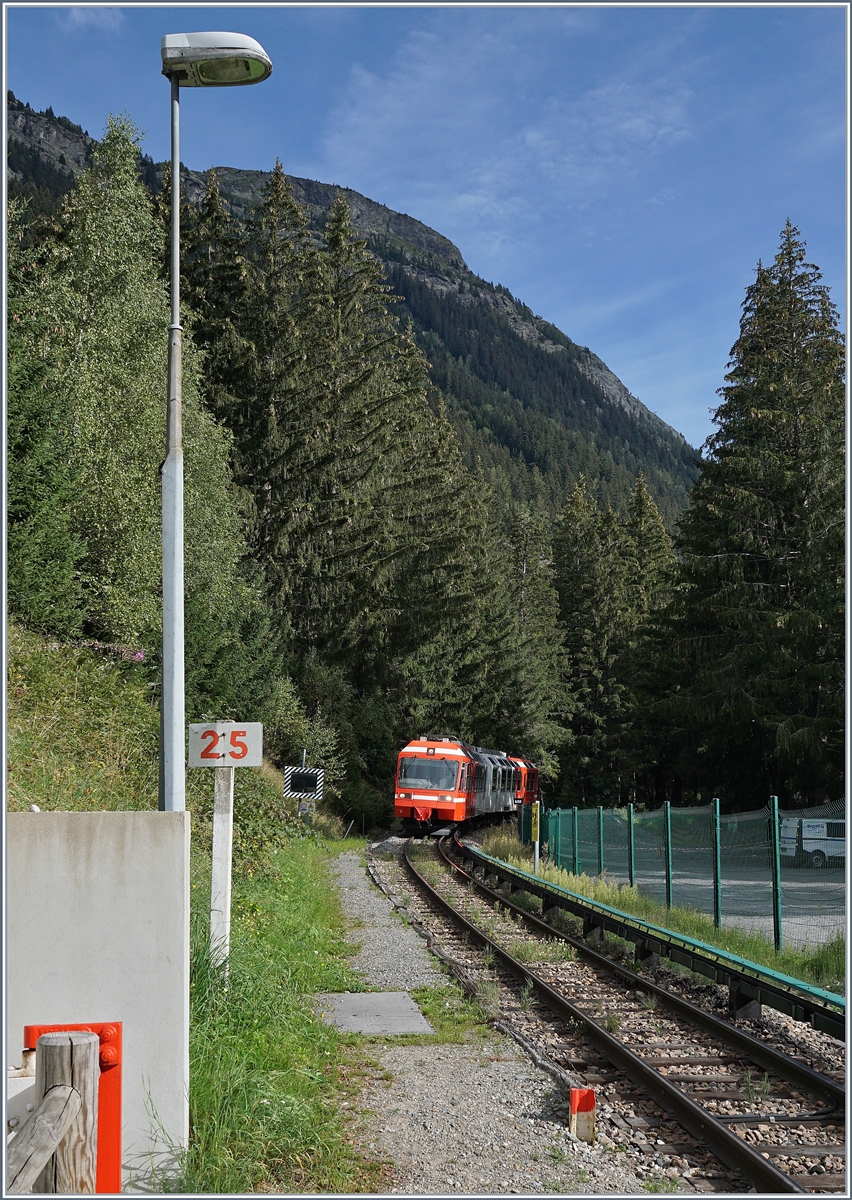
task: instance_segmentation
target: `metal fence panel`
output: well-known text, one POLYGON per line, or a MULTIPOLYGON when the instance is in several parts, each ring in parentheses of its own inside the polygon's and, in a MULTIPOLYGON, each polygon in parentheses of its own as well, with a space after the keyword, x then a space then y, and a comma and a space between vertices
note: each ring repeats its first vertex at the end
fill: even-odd
MULTIPOLYGON (((783 947, 802 947, 822 943, 845 932, 847 919, 845 873, 845 810, 843 801, 808 810, 781 810, 778 815, 779 843, 788 845, 797 822, 808 821, 810 832, 819 832, 815 824, 821 821, 843 851, 819 866, 801 853, 796 859, 780 854, 780 892, 783 947)), ((719 818, 719 894, 722 924, 759 932, 772 941, 774 935, 770 805, 761 809, 719 818)), ((629 809, 562 809, 543 812, 542 840, 548 842, 550 860, 570 872, 576 863, 578 873, 596 876, 600 871, 602 849, 604 875, 620 885, 629 882, 629 809)), ((668 809, 671 833, 671 903, 714 916, 714 809, 714 805, 668 809)), ((664 905, 666 901, 666 808, 651 812, 635 813, 633 820, 634 876, 637 889, 664 905)), ((522 841, 530 841, 529 809, 522 810, 518 828, 522 841)))

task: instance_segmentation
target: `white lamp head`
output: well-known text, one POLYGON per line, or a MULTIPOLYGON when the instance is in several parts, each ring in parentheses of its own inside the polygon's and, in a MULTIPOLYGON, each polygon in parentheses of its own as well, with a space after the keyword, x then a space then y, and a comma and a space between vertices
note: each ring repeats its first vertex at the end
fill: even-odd
POLYGON ((165 34, 161 41, 162 73, 167 76, 177 76, 180 87, 229 86, 257 83, 265 80, 272 72, 271 60, 257 41, 243 34, 223 32, 165 34))

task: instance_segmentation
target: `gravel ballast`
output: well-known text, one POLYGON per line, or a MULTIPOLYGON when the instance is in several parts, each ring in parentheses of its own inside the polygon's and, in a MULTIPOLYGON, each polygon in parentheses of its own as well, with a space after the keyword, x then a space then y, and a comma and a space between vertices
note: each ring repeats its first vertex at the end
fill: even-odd
MULTIPOLYGON (((379 1062, 381 1074, 366 1086, 358 1101, 358 1136, 361 1147, 389 1164, 392 1182, 386 1194, 433 1195, 470 1194, 644 1194, 643 1178, 633 1173, 611 1147, 583 1143, 568 1132, 566 1099, 513 1041, 496 1033, 483 1042, 461 1044, 370 1042, 369 1051, 379 1062)), ((391 900, 370 880, 358 853, 348 852, 335 859, 334 876, 351 929, 350 938, 359 947, 351 963, 369 986, 390 991, 447 983, 447 978, 416 932, 393 913, 391 900)), ((396 838, 370 848, 380 854, 397 851, 396 838)))

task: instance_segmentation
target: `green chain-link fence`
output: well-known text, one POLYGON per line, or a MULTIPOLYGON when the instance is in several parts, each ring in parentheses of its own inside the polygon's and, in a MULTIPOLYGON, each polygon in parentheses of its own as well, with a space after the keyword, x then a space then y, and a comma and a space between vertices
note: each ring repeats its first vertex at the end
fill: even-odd
MULTIPOLYGON (((547 844, 550 861, 567 870, 594 876, 604 874, 617 883, 631 883, 661 904, 692 908, 713 916, 717 924, 734 925, 764 933, 780 948, 819 944, 846 930, 845 854, 845 813, 843 801, 808 810, 780 810, 774 797, 764 809, 725 816, 719 814, 718 802, 691 808, 664 807, 654 812, 634 812, 632 804, 622 809, 551 809, 542 811, 541 842, 547 844)), ((530 817, 522 812, 520 824, 521 840, 530 841, 530 817)))

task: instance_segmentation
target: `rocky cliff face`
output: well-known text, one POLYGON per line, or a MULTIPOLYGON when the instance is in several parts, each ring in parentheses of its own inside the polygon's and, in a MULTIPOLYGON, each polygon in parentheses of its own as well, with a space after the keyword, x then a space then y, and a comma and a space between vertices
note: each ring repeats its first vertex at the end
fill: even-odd
MULTIPOLYGON (((467 271, 461 252, 446 238, 408 215, 398 213, 352 190, 288 175, 297 201, 306 207, 311 218, 320 222, 340 191, 347 195, 355 229, 364 237, 387 237, 423 253, 441 258, 454 268, 467 271)), ((8 137, 38 151, 50 164, 75 176, 82 171, 96 142, 87 133, 75 133, 48 116, 23 109, 9 109, 8 114, 8 137)), ((223 195, 235 215, 244 218, 258 203, 270 173, 217 167, 215 171, 223 195)), ((206 190, 209 172, 188 171, 185 167, 181 170, 184 194, 190 202, 199 202, 206 190)), ((17 172, 7 169, 10 178, 21 178, 17 172)), ((157 176, 162 175, 162 163, 157 176)))
MULTIPOLYGON (((26 110, 14 109, 7 111, 7 127, 9 141, 18 141, 29 147, 37 149, 38 153, 54 167, 76 176, 84 167, 95 141, 85 133, 79 134, 68 129, 49 117, 26 110)), ((7 168, 9 177, 21 177, 7 168)))

